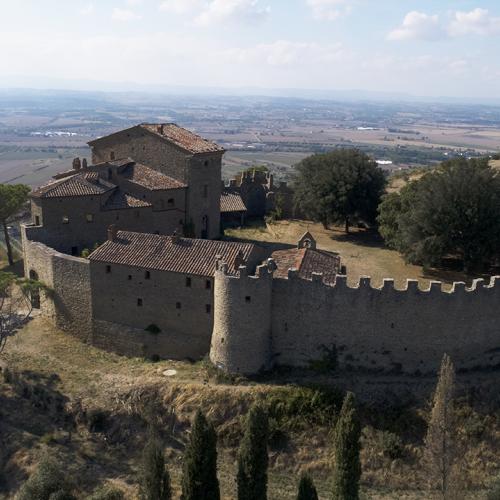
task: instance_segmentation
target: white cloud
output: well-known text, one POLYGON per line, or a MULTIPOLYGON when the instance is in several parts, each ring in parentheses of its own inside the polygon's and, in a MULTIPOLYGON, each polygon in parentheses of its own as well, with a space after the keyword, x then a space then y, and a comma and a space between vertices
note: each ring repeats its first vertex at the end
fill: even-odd
POLYGON ((140 5, 142 4, 142 0, 126 0, 126 4, 133 7, 136 6, 140 5))
POLYGON ((202 0, 165 0, 159 4, 159 11, 172 12, 178 14, 185 14, 193 12, 203 7, 203 3, 202 0))
POLYGON ((128 22, 130 21, 137 20, 141 19, 141 16, 135 13, 134 11, 126 9, 118 8, 114 8, 112 12, 112 19, 116 21, 128 22))
POLYGON ((79 10, 79 13, 84 16, 91 15, 95 10, 94 4, 90 3, 89 3, 79 10))
POLYGON ((312 9, 313 15, 315 19, 333 21, 346 14, 350 11, 351 7, 348 0, 306 0, 307 5, 312 9))
POLYGON ((426 40, 430 41, 439 39, 444 36, 444 30, 440 24, 438 15, 430 15, 416 11, 412 11, 407 14, 404 19, 402 25, 389 33, 388 38, 390 40, 409 40, 413 39, 420 40, 426 40))
POLYGON ((495 17, 491 15, 487 9, 477 8, 469 12, 465 12, 459 11, 455 12, 452 20, 448 28, 448 33, 453 37, 473 34, 485 36, 500 33, 500 17, 495 17))
POLYGON ((260 21, 266 18, 270 11, 270 6, 263 7, 259 4, 259 0, 212 0, 206 4, 204 11, 199 14, 195 19, 195 23, 201 25, 208 25, 223 22, 236 21, 253 22, 260 21))

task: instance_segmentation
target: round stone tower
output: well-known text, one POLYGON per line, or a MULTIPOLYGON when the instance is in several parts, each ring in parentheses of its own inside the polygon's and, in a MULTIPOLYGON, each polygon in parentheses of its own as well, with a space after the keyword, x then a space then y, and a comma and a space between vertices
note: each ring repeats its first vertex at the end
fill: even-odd
POLYGON ((263 370, 269 369, 271 364, 271 305, 273 272, 275 268, 274 261, 270 260, 257 268, 256 276, 248 276, 246 267, 241 266, 237 276, 230 276, 227 271, 227 264, 218 262, 214 283, 214 323, 210 353, 210 361, 221 369, 230 373, 255 374, 263 370))

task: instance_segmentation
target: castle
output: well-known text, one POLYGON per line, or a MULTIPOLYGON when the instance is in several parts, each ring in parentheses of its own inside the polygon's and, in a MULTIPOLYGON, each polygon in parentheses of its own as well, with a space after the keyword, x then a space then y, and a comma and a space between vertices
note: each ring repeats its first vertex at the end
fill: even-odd
POLYGON ((433 282, 429 290, 419 290, 417 281, 408 281, 406 289, 396 290, 391 280, 385 280, 381 289, 372 287, 369 278, 362 278, 356 288, 348 287, 340 256, 317 248, 313 235, 306 233, 295 246, 270 252, 253 243, 219 240, 221 213, 237 218, 261 208, 253 200, 264 197, 271 203, 275 192, 268 174, 265 183, 248 173, 228 186, 221 185, 221 147, 173 124, 142 124, 90 142, 93 164, 75 159, 72 170, 58 174, 52 182, 31 192, 32 222, 22 227, 25 276, 43 281, 49 288, 33 301, 56 326, 96 346, 126 355, 196 360, 208 355, 215 365, 229 372, 253 374, 277 365, 303 366, 334 365, 340 369, 416 374, 436 371, 444 351, 451 355, 459 369, 466 370, 500 367, 499 278, 487 283, 477 279, 471 288, 457 282, 450 293, 441 290, 441 283, 433 282))

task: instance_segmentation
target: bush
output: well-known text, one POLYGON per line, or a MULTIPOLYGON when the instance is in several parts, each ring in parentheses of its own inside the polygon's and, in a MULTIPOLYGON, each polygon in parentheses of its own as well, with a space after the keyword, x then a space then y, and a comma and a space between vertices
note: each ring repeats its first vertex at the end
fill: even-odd
POLYGON ((499 477, 493 484, 486 498, 486 500, 500 500, 500 479, 499 477))
POLYGON ((399 436, 391 432, 387 431, 384 431, 379 434, 379 446, 384 456, 393 460, 402 457, 404 452, 404 444, 399 436))
POLYGON ((36 470, 23 485, 16 500, 71 500, 75 498, 70 494, 71 488, 66 478, 66 474, 63 471, 62 466, 52 458, 44 457, 40 462, 36 470))
POLYGON ((124 495, 123 491, 117 488, 112 486, 106 485, 107 486, 102 486, 95 490, 92 495, 87 498, 87 500, 120 500, 124 499, 124 495))
POLYGON ((291 386, 291 387, 274 391, 266 397, 264 403, 271 422, 274 420, 277 427, 288 429, 300 428, 310 424, 325 425, 329 425, 335 420, 341 406, 343 396, 342 392, 334 389, 319 387, 299 387, 291 386))
POLYGON ((145 332, 146 331, 153 334, 157 334, 161 333, 162 330, 155 324, 151 324, 145 328, 145 332))

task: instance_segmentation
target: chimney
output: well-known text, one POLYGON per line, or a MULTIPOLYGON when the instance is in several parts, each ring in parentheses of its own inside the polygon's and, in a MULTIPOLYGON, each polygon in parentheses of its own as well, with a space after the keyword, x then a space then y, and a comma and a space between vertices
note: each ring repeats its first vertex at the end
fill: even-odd
POLYGON ((176 230, 175 230, 172 235, 171 239, 173 244, 177 244, 179 241, 179 237, 176 230))
POLYGON ((87 169, 88 165, 87 164, 87 160, 85 157, 82 161, 82 169, 87 169))
POLYGON ((81 165, 80 158, 79 159, 78 157, 73 159, 73 163, 72 165, 74 170, 78 170, 77 171, 81 169, 81 165))
POLYGON ((157 132, 162 135, 163 135, 164 131, 164 126, 165 125, 161 124, 157 126, 157 132))
POLYGON ((108 241, 115 242, 117 239, 117 226, 113 224, 108 227, 108 241))

